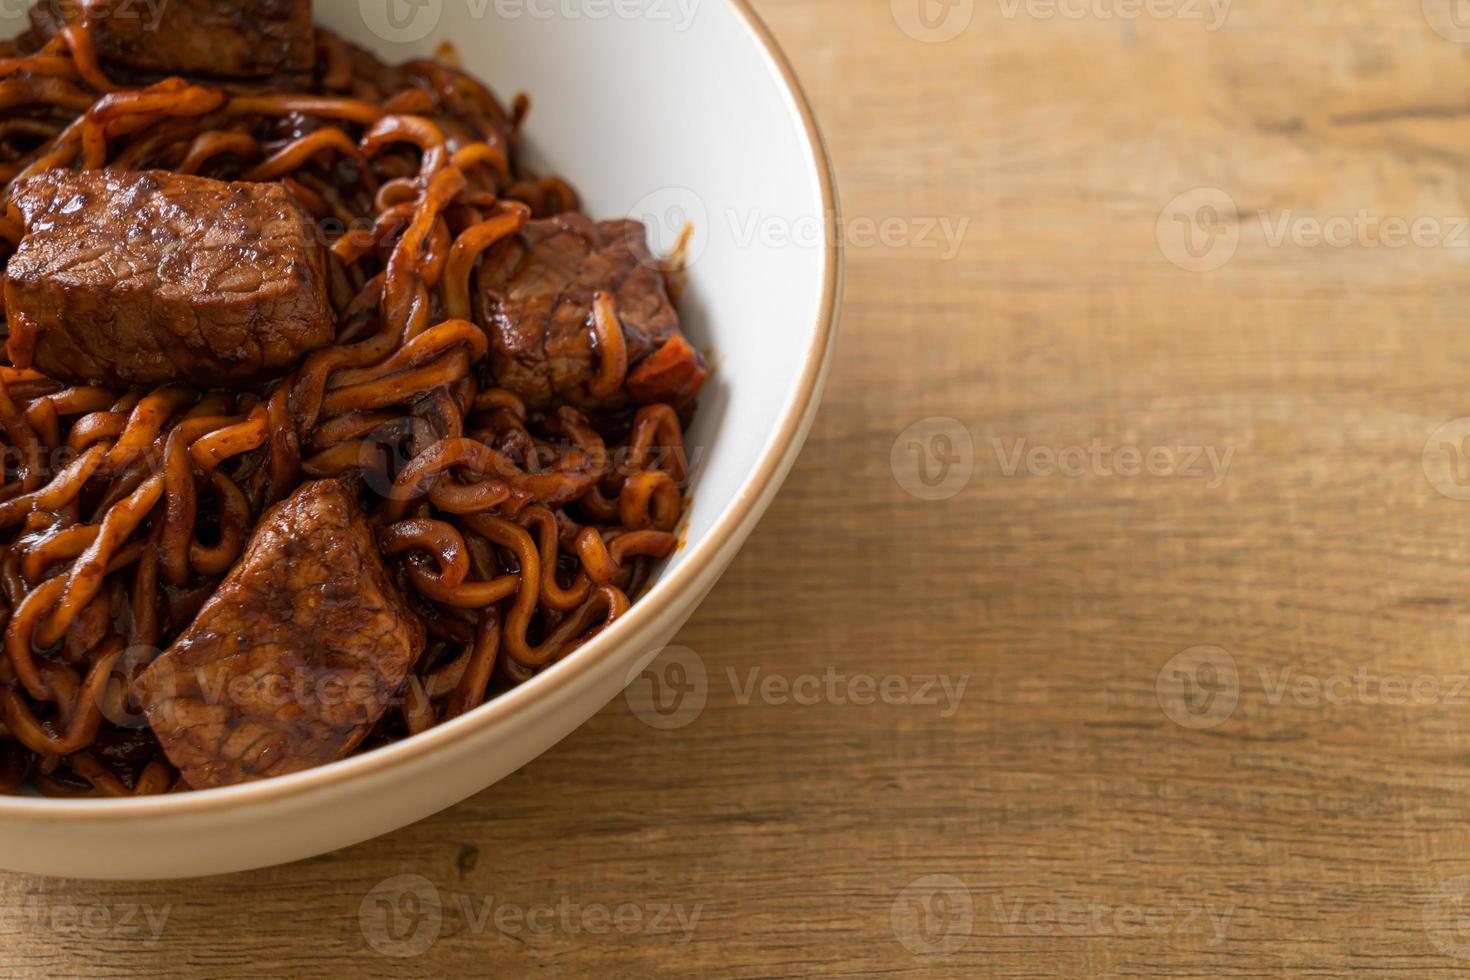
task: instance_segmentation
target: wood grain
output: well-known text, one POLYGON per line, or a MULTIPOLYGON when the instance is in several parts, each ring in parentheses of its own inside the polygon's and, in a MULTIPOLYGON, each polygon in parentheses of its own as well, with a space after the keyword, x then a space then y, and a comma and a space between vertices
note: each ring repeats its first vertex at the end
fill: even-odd
POLYGON ((707 671, 707 705, 685 728, 654 730, 621 699, 547 756, 459 807, 379 840, 289 867, 196 882, 116 885, 0 876, 0 971, 8 975, 600 975, 794 976, 807 974, 1060 976, 1454 976, 1470 965, 1463 897, 1470 880, 1470 503, 1455 499, 1451 451, 1426 440, 1440 426, 1470 414, 1468 171, 1470 47, 1437 34, 1418 2, 1237 0, 1220 29, 1183 14, 1122 18, 1129 0, 1073 0, 1058 17, 1044 0, 979 0, 958 38, 926 44, 901 30, 888 0, 759 0, 807 84, 835 154, 849 230, 846 312, 830 391, 806 452, 763 526, 679 640, 707 671), (852 704, 846 682, 918 686, 930 675, 966 685, 958 704, 852 704), (438 897, 439 924, 403 905, 394 936, 374 888, 403 874, 438 897), (1181 234, 1216 230, 1236 251, 1215 271, 1191 273, 1181 234), (972 475, 946 500, 920 500, 918 460, 972 475), (952 418, 971 441, 943 443, 899 434, 931 418, 952 418), (1194 447, 1230 461, 1219 475, 1180 473, 1194 447), (1153 451, 1156 474, 1124 475, 1127 457, 1092 449, 1153 451), (1381 244, 1392 219, 1422 223, 1419 243, 1381 244), (1311 224, 1336 218, 1347 238, 1315 245, 1311 224), (953 254, 922 230, 965 228, 953 254), (691 934, 659 910, 699 912, 691 934), (1052 473, 1049 452, 1081 475, 1052 473))

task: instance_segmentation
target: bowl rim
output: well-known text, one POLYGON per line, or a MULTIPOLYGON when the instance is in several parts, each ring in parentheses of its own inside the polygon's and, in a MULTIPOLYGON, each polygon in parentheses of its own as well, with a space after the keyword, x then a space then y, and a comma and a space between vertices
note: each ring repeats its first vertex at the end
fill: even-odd
POLYGON ((824 210, 823 289, 817 320, 795 389, 782 410, 778 426, 762 450, 757 466, 707 534, 690 546, 686 559, 614 624, 567 659, 529 681, 453 720, 373 751, 294 774, 227 787, 143 797, 65 799, 0 795, 0 821, 36 822, 63 819, 72 822, 155 820, 201 815, 285 800, 404 768, 464 737, 532 713, 536 704, 553 698, 623 647, 626 639, 650 628, 687 598, 697 580, 722 550, 741 541, 783 480, 815 411, 835 339, 841 284, 840 217, 833 163, 808 98, 785 52, 748 0, 719 0, 743 22, 783 84, 789 105, 801 123, 815 167, 824 210))

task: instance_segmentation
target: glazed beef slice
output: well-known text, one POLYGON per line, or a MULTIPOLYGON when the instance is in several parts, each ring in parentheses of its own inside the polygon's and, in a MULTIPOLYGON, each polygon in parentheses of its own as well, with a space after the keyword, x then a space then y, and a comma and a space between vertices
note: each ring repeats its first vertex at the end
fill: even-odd
POLYGON ((31 10, 32 29, 38 41, 46 41, 63 26, 90 20, 99 56, 108 62, 145 73, 203 75, 231 78, 262 78, 279 73, 310 70, 315 60, 315 40, 309 0, 58 0, 40 0, 31 10))
POLYGON ((241 560, 178 640, 136 680, 135 693, 169 758, 194 788, 214 787, 297 772, 344 758, 360 743, 387 708, 423 648, 425 634, 384 567, 370 529, 353 496, 335 480, 307 484, 266 514, 241 560))
POLYGON ((649 253, 644 225, 630 220, 595 222, 582 215, 569 213, 556 218, 530 222, 521 232, 491 249, 480 268, 478 281, 481 318, 491 338, 491 368, 496 383, 518 394, 534 407, 542 407, 563 400, 587 409, 617 408, 629 402, 672 401, 682 403, 691 400, 706 376, 702 358, 684 341, 660 266, 649 253), (592 323, 592 304, 599 290, 611 294, 625 336, 630 373, 626 389, 607 399, 594 399, 586 390, 600 363, 592 323), (657 352, 683 365, 681 385, 638 383, 650 374, 637 369, 657 352))
POLYGON ((332 342, 334 332, 322 250, 311 218, 281 184, 223 182, 162 172, 52 170, 15 184, 10 200, 24 215, 25 234, 6 271, 5 294, 11 361, 68 381, 114 385, 151 385, 184 379, 202 387, 240 387, 282 374, 304 354, 332 342))

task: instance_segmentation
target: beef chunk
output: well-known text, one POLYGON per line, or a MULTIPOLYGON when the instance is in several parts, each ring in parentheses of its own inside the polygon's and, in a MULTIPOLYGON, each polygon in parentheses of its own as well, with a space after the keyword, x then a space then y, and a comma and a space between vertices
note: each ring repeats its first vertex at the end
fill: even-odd
POLYGON ((99 56, 108 62, 145 73, 203 75, 233 78, 264 78, 278 73, 308 71, 315 61, 315 41, 310 0, 41 0, 31 10, 33 32, 39 41, 46 41, 64 25, 90 20, 99 56))
POLYGON ((168 756, 193 788, 208 788, 292 773, 344 758, 360 743, 383 713, 423 649, 425 632, 384 568, 371 531, 353 496, 337 481, 310 482, 265 515, 241 560, 177 641, 137 679, 135 692, 168 756))
POLYGON ((661 268, 649 253, 643 224, 628 220, 597 222, 571 212, 556 218, 530 222, 521 232, 488 251, 478 274, 481 322, 487 324, 491 342, 491 366, 496 383, 517 393, 537 408, 561 399, 589 410, 614 409, 633 401, 672 401, 680 405, 693 399, 705 379, 704 361, 683 339, 661 268), (600 364, 592 322, 592 304, 598 291, 610 293, 626 339, 630 376, 626 389, 607 399, 594 398, 586 388, 600 364), (665 383, 635 384, 641 363, 666 347, 684 369, 660 371, 665 383), (666 383, 676 375, 678 384, 666 383))
POLYGON ((162 172, 84 171, 54 170, 15 184, 10 201, 23 213, 27 232, 8 266, 5 285, 10 357, 17 366, 32 366, 61 380, 112 385, 149 385, 184 379, 204 388, 247 386, 283 373, 305 353, 330 343, 334 336, 323 253, 311 219, 282 184, 229 183, 162 172))

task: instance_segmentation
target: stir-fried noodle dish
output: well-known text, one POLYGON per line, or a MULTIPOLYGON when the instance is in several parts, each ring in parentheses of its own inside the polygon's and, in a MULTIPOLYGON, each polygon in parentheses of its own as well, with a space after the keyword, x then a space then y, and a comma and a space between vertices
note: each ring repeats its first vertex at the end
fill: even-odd
POLYGON ((629 610, 657 562, 676 549, 687 467, 682 434, 708 370, 679 327, 679 260, 653 255, 640 222, 587 217, 568 182, 529 170, 520 151, 528 98, 504 105, 445 48, 433 59, 390 65, 314 24, 309 0, 170 0, 150 16, 131 0, 40 0, 24 33, 0 50, 0 247, 4 263, 5 356, 0 365, 0 613, 0 790, 70 797, 143 795, 217 787, 301 771, 406 737, 466 713, 568 656, 629 610))

